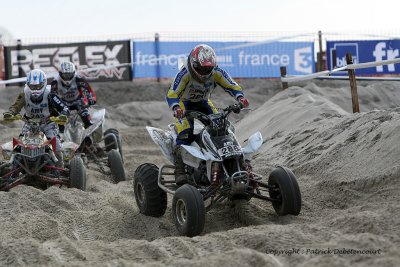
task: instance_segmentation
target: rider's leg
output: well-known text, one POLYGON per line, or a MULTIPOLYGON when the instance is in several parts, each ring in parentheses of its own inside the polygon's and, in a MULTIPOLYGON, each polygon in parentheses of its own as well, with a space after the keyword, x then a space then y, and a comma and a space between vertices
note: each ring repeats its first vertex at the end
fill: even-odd
MULTIPOLYGON (((176 143, 177 145, 174 151, 175 157, 175 182, 179 185, 183 184, 187 182, 187 178, 184 164, 181 153, 181 145, 189 145, 193 140, 193 120, 189 120, 186 118, 176 119, 176 124, 177 134, 176 143)), ((182 101, 180 107, 185 111, 186 108, 182 101)))
POLYGON ((57 124, 53 123, 48 123, 44 128, 44 132, 47 138, 50 140, 54 137, 56 138, 56 150, 54 153, 57 159, 55 166, 60 168, 64 168, 63 154, 62 147, 57 124))
POLYGON ((87 108, 83 109, 82 109, 79 114, 84 124, 84 127, 87 128, 91 126, 92 125, 91 118, 90 114, 87 108))

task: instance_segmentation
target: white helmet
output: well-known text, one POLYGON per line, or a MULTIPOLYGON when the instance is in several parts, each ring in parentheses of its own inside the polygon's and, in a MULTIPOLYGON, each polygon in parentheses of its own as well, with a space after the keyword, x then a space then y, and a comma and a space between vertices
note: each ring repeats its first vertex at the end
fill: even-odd
POLYGON ((29 89, 29 96, 32 102, 37 103, 41 102, 43 98, 44 93, 47 83, 47 79, 45 74, 42 70, 38 69, 34 69, 28 73, 26 84, 29 89))
POLYGON ((205 44, 199 44, 193 48, 189 56, 188 61, 189 65, 189 69, 199 81, 203 82, 211 76, 214 69, 217 65, 216 60, 216 55, 214 50, 209 46, 205 44))
POLYGON ((66 61, 61 63, 59 71, 59 75, 62 83, 67 86, 68 86, 71 84, 72 80, 75 76, 75 66, 72 62, 66 61))

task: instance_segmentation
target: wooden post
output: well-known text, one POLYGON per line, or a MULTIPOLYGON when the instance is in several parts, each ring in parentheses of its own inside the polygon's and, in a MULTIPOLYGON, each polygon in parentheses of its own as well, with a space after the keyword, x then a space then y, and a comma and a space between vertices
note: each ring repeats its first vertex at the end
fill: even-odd
POLYGON ((332 50, 332 70, 336 68, 337 66, 337 60, 336 53, 336 49, 332 49, 331 52, 332 50))
MULTIPOLYGON (((358 97, 356 80, 355 75, 355 70, 353 69, 348 69, 348 72, 351 90, 352 100, 353 113, 360 112, 359 105, 358 97)), ((353 64, 352 57, 351 53, 347 53, 346 56, 347 65, 349 65, 353 64)))
MULTIPOLYGON (((281 78, 285 77, 287 73, 286 70, 286 66, 281 66, 280 68, 281 78)), ((287 89, 288 87, 288 83, 286 82, 282 82, 282 87, 283 89, 287 89)))
POLYGON ((4 80, 5 78, 5 71, 4 56, 3 57, 4 53, 4 47, 2 43, 1 42, 0 40, 0 80, 4 80))
POLYGON ((323 58, 322 41, 322 31, 318 31, 319 48, 319 50, 317 54, 317 72, 323 71, 324 70, 323 63, 323 58))
MULTIPOLYGON (((20 78, 25 76, 29 73, 24 74, 23 71, 20 60, 21 54, 20 56, 20 52, 22 49, 22 43, 21 39, 18 39, 17 42, 16 48, 17 52, 18 68, 18 77, 20 78)), ((26 84, 22 82, 18 84, 20 85, 18 86, 22 86, 21 87, 25 85, 26 84)))
POLYGON ((157 82, 160 82, 160 60, 159 56, 160 54, 159 41, 159 37, 160 37, 158 33, 155 33, 155 53, 157 60, 156 70, 157 82))

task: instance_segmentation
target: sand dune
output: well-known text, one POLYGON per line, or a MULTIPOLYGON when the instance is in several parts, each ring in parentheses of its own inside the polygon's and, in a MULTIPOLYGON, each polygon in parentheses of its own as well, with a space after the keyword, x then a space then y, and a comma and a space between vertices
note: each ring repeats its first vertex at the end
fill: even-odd
MULTIPOLYGON (((140 164, 150 162, 160 165, 165 162, 158 149, 148 137, 144 125, 151 125, 164 128, 173 121, 171 114, 163 100, 169 81, 159 84, 148 81, 131 83, 95 84, 99 99, 98 107, 107 107, 107 126, 121 129, 128 181, 115 185, 110 182, 110 175, 101 173, 93 164, 88 166, 88 191, 84 192, 74 189, 53 187, 44 191, 21 185, 8 192, 0 192, 0 265, 25 266, 260 266, 400 266, 400 255, 398 247, 400 243, 400 149, 398 145, 400 138, 400 99, 400 84, 393 82, 359 82, 361 113, 352 115, 348 82, 320 81, 295 85, 282 92, 278 83, 264 80, 241 81, 255 110, 244 112, 235 118, 237 133, 241 142, 258 130, 264 135, 264 144, 253 160, 254 169, 266 177, 276 165, 290 166, 298 178, 303 200, 303 208, 299 216, 277 217, 270 203, 252 199, 247 206, 234 208, 228 201, 207 213, 205 229, 201 236, 190 238, 178 236, 171 217, 170 202, 165 216, 158 218, 147 217, 139 213, 134 200, 132 183, 133 173, 140 164), (347 254, 350 249, 361 251, 379 251, 380 254, 347 254)), ((0 112, 5 109, 18 90, 9 87, 0 90, 0 112)), ((217 106, 222 107, 233 102, 219 87, 212 95, 217 106)), ((10 128, 0 128, 0 142, 5 142, 20 131, 17 124, 10 128)))

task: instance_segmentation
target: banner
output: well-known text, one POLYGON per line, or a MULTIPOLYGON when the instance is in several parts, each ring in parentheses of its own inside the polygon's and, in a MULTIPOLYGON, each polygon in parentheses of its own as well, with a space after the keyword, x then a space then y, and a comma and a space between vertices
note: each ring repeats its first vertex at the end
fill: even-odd
MULTIPOLYGON (((347 65, 346 60, 346 53, 351 52, 354 64, 359 63, 372 62, 399 58, 400 44, 400 40, 370 40, 366 41, 327 41, 327 62, 329 70, 333 69, 336 62, 336 67, 342 67, 347 65), (334 58, 335 53, 336 53, 336 57, 334 58)), ((400 64, 390 64, 388 65, 379 66, 368 68, 355 70, 356 75, 371 75, 394 74, 400 74, 400 64)), ((347 71, 343 73, 347 73, 347 71)))
MULTIPOLYGON (((257 43, 243 42, 205 42, 215 49, 217 56, 217 64, 229 73, 232 77, 249 78, 263 78, 280 77, 280 66, 287 66, 287 73, 291 75, 301 75, 313 73, 315 68, 314 53, 314 44, 311 42, 261 42, 257 43)), ((193 47, 200 43, 198 42, 146 42, 133 42, 133 64, 132 69, 134 78, 167 78, 174 77, 182 65, 187 61, 187 57, 193 47)))
POLYGON ((111 41, 107 42, 93 42, 83 43, 61 44, 37 45, 21 46, 5 47, 5 52, 6 78, 9 79, 26 76, 29 71, 35 68, 39 68, 46 73, 56 73, 61 62, 66 61, 70 61, 75 64, 81 76, 85 77, 90 81, 104 81, 127 80, 131 80, 131 72, 128 66, 103 69, 99 69, 87 72, 84 69, 130 62, 130 41, 111 41))

